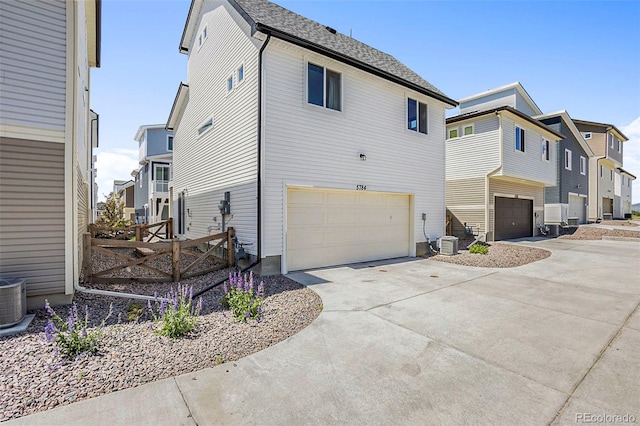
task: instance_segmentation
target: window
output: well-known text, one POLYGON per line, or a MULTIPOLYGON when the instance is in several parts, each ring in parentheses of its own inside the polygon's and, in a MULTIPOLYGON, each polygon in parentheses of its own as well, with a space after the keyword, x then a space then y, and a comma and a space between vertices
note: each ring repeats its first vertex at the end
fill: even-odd
POLYGON ((230 76, 227 80, 227 88, 228 92, 231 92, 233 89, 233 76, 230 76))
POLYGON ((408 98, 407 109, 407 127, 409 130, 416 131, 420 133, 427 134, 428 132, 427 124, 428 120, 428 110, 427 105, 414 99, 408 98))
POLYGON ((463 126, 463 134, 464 136, 473 135, 474 133, 474 127, 473 125, 463 126))
POLYGON ((547 161, 551 160, 550 159, 550 154, 549 152, 550 144, 549 140, 543 139, 542 140, 541 145, 541 150, 542 160, 547 161))
POLYGON ((614 172, 612 168, 610 171, 610 181, 613 181, 614 179, 614 172))
POLYGON ((617 149, 618 153, 621 153, 621 142, 618 138, 617 143, 617 149))
POLYGON ((525 152, 525 130, 520 128, 516 126, 515 131, 515 149, 518 151, 525 152))
POLYGON ((458 136, 458 128, 453 128, 455 129, 449 129, 448 134, 448 139, 457 138, 458 136))
POLYGON ((167 138, 167 150, 169 151, 173 151, 173 142, 174 136, 170 135, 168 135, 167 138))
POLYGON ((586 175, 586 158, 583 156, 581 156, 580 159, 580 174, 585 175, 586 175))
POLYGON ((206 41, 208 32, 207 31, 207 26, 205 26, 202 31, 198 37, 198 48, 200 48, 205 41, 206 41))
POLYGON ((600 177, 603 178, 604 172, 604 166, 602 165, 600 165, 600 177))
POLYGON ((592 137, 592 133, 590 132, 588 132, 584 134, 584 138, 587 139, 591 139, 592 137))
POLYGON ((244 68, 242 64, 237 70, 237 79, 238 83, 242 82, 244 79, 244 68))
POLYGON ((570 150, 566 149, 565 150, 565 169, 570 170, 572 170, 572 153, 570 150))
POLYGON ((213 118, 210 118, 204 122, 198 129, 198 135, 201 135, 213 127, 213 118))
POLYGON ((307 73, 307 102, 311 104, 320 106, 337 111, 341 111, 341 97, 342 93, 341 82, 341 74, 308 62, 307 73))
POLYGON ((613 134, 609 133, 609 144, 612 149, 614 146, 614 138, 613 134))

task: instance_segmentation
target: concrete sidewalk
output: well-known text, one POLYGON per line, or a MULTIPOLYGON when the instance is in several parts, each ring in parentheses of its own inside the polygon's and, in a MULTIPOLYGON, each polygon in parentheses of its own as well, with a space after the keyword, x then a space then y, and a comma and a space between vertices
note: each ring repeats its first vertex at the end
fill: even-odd
POLYGON ((401 262, 378 262, 294 273, 289 276, 313 288, 322 298, 325 307, 318 319, 303 331, 274 346, 238 361, 91 399, 8 422, 7 425, 58 424, 124 425, 137 424, 468 424, 515 425, 573 424, 589 415, 631 415, 640 423, 640 321, 639 244, 613 241, 547 240, 528 244, 553 251, 552 257, 514 269, 469 268, 430 260, 407 259, 401 262))

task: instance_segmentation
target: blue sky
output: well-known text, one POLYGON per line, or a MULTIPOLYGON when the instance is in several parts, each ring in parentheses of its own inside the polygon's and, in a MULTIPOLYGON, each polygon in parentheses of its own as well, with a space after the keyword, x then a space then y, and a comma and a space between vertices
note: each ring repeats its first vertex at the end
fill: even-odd
MULTIPOLYGON (((276 0, 279 5, 337 30, 394 56, 452 98, 457 99, 519 80, 544 113, 565 109, 573 118, 614 124, 632 139, 624 144, 624 168, 638 177, 634 184, 634 203, 640 199, 640 1, 444 1, 276 0)), ((179 82, 186 80, 186 56, 178 53, 178 46, 191 0, 102 0, 102 67, 92 71, 92 108, 100 114, 100 146, 98 150, 98 181, 100 194, 109 194, 114 179, 130 179, 130 173, 137 165, 137 145, 133 138, 139 126, 166 122, 179 82)))

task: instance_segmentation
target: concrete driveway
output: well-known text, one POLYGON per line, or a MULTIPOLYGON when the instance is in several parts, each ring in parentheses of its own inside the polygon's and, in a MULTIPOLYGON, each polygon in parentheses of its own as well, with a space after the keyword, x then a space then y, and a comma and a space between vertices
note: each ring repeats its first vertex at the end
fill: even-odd
POLYGON ((550 258, 521 267, 501 270, 463 267, 431 260, 410 259, 345 266, 290 274, 291 278, 311 287, 321 296, 325 307, 319 318, 302 332, 268 349, 232 363, 100 397, 20 419, 9 424, 289 424, 463 424, 520 425, 573 424, 601 419, 640 421, 640 283, 639 276, 640 242, 550 240, 526 243, 552 251, 550 258))

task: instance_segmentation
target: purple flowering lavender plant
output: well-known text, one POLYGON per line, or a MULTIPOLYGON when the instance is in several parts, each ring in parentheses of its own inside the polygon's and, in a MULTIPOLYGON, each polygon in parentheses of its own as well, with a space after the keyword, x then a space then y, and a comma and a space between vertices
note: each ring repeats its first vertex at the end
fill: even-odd
POLYGON ((47 343, 55 342, 57 349, 55 350, 67 359, 74 359, 83 354, 95 354, 99 349, 100 330, 105 324, 112 313, 112 306, 110 306, 109 314, 103 320, 97 328, 89 329, 89 313, 88 306, 85 306, 85 310, 83 318, 79 315, 77 307, 75 303, 70 307, 67 319, 65 320, 53 310, 49 304, 48 300, 45 300, 45 310, 51 318, 45 327, 45 338, 47 343))
POLYGON ((224 295, 222 301, 223 306, 230 308, 234 318, 237 321, 245 321, 249 319, 253 319, 260 320, 262 312, 262 303, 264 299, 264 284, 261 280, 256 290, 254 284, 254 277, 251 271, 248 277, 247 275, 242 276, 240 272, 229 273, 229 280, 223 283, 223 287, 224 295))
POLYGON ((159 297, 155 296, 155 309, 150 300, 148 303, 147 308, 153 317, 155 322, 159 324, 156 330, 151 324, 149 328, 158 334, 173 338, 182 337, 191 331, 195 326, 202 307, 202 298, 199 298, 196 304, 193 303, 193 288, 179 285, 176 290, 172 289, 163 297, 159 297))

